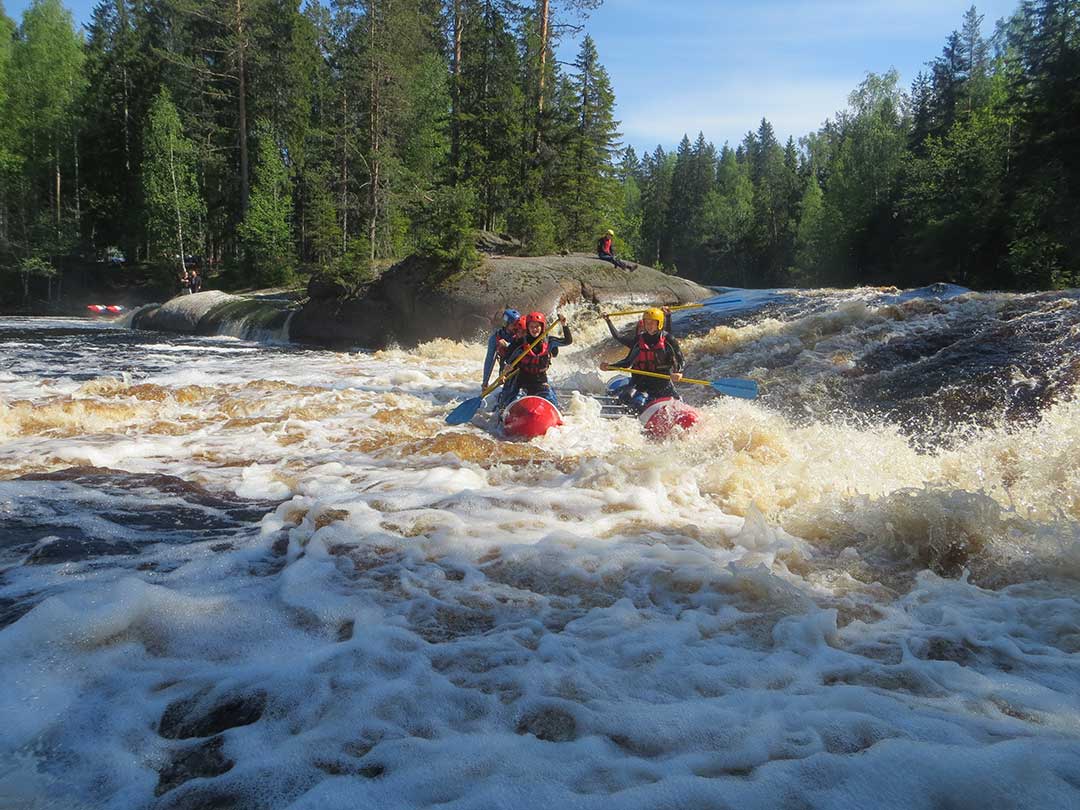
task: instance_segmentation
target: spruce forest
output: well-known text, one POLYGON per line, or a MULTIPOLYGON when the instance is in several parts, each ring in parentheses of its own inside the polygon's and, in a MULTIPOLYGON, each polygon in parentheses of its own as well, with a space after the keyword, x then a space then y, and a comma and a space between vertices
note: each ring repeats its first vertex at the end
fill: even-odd
POLYGON ((520 239, 531 254, 593 250, 602 229, 614 228, 620 255, 707 284, 760 287, 955 282, 977 288, 1036 289, 1078 286, 1080 269, 1080 0, 1026 0, 986 38, 981 14, 972 6, 908 88, 894 71, 870 73, 818 130, 781 143, 764 117, 737 143, 716 147, 702 134, 642 155, 621 145, 613 85, 587 29, 600 0, 335 0, 325 3, 285 0, 105 0, 83 29, 59 0, 34 0, 18 23, 0 9, 0 273, 18 290, 49 282, 73 262, 109 262, 171 274, 191 256, 212 264, 220 287, 248 288, 297 283, 314 274, 359 286, 395 260, 420 252, 448 268, 476 262, 474 232, 480 228, 520 239), (555 59, 559 40, 581 42, 572 63, 555 59))

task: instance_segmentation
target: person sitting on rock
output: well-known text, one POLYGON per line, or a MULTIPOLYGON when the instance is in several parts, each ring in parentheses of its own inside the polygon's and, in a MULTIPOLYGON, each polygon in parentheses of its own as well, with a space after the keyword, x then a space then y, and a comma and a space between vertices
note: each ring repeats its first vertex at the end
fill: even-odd
POLYGON ((559 315, 558 322, 562 328, 562 337, 546 337, 534 346, 532 345, 547 329, 546 318, 542 312, 531 312, 526 317, 526 333, 522 343, 513 349, 506 361, 511 364, 524 354, 511 376, 504 384, 496 406, 500 411, 509 405, 522 394, 543 397, 557 407, 559 406, 557 395, 548 382, 547 373, 552 358, 557 357, 559 347, 572 344, 572 335, 563 315, 559 315))
POLYGON ((614 231, 608 229, 598 242, 597 248, 598 258, 609 261, 619 268, 626 270, 633 270, 637 266, 620 260, 615 257, 613 241, 614 231))
POLYGON ((524 334, 525 325, 521 315, 516 309, 506 308, 502 314, 502 325, 489 336, 486 356, 484 362, 482 388, 488 388, 491 373, 497 360, 499 365, 500 376, 506 361, 506 355, 512 343, 524 334))
POLYGON ((655 399, 668 398, 680 398, 673 384, 681 379, 684 359, 677 340, 667 331, 663 330, 665 319, 663 310, 651 308, 642 315, 643 328, 626 357, 614 364, 603 363, 599 366, 603 371, 626 370, 631 371, 631 383, 619 389, 618 398, 637 413, 642 413, 655 399), (634 374, 635 369, 669 375, 671 379, 666 379, 634 374))

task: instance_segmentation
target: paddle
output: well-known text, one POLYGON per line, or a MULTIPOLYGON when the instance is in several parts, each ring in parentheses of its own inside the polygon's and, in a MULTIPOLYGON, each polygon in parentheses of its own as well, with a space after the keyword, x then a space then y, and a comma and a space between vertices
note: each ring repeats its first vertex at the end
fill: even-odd
MULTIPOLYGON (((710 386, 720 393, 735 397, 747 399, 755 399, 758 394, 758 385, 756 381, 746 378, 722 378, 712 381, 694 379, 683 377, 678 381, 682 382, 710 386)), ((633 374, 665 379, 671 379, 670 375, 635 369, 622 369, 633 374)))
POLYGON ((555 319, 542 334, 529 344, 528 351, 522 351, 517 357, 492 384, 482 390, 480 396, 465 400, 452 411, 445 419, 446 423, 452 425, 460 425, 470 421, 482 405, 484 398, 505 382, 512 374, 516 373, 516 367, 526 355, 530 351, 543 340, 559 321, 555 319))
MULTIPOLYGON (((725 301, 719 301, 711 303, 693 303, 668 307, 669 310, 674 311, 692 308, 711 307, 718 307, 728 305, 733 305, 741 303, 743 299, 729 299, 725 301)), ((613 312, 599 315, 601 317, 609 317, 638 314, 642 314, 648 310, 640 309, 642 310, 630 310, 613 312)))

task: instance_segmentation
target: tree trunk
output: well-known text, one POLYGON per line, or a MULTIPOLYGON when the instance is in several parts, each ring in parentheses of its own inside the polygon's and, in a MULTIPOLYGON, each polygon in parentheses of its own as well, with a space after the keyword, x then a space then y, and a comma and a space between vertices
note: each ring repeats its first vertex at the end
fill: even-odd
POLYGON ((246 46, 242 12, 242 0, 235 0, 236 20, 235 19, 238 54, 237 74, 238 82, 238 129, 240 162, 241 206, 241 216, 246 215, 249 199, 249 171, 246 99, 246 46))
POLYGON ((79 153, 78 134, 76 131, 73 135, 74 183, 75 216, 77 225, 81 226, 81 199, 79 179, 79 171, 80 167, 79 160, 79 153))
POLYGON ((342 87, 342 116, 341 139, 340 172, 342 231, 342 255, 348 252, 348 224, 349 220, 348 197, 349 166, 348 159, 348 92, 342 87))
POLYGON ((59 138, 57 138, 54 154, 55 188, 55 209, 57 237, 60 238, 61 228, 61 176, 59 150, 59 138))
POLYGON ((463 26, 461 0, 454 0, 453 7, 453 37, 454 41, 453 56, 453 75, 451 93, 452 108, 451 115, 451 153, 450 160, 452 185, 458 181, 460 168, 459 164, 460 158, 460 101, 462 69, 462 30, 463 26))
POLYGON ((181 268, 186 273, 186 261, 184 245, 182 215, 178 185, 176 174, 176 163, 174 145, 170 142, 169 166, 174 195, 174 204, 177 221, 177 236, 179 251, 181 268))
POLYGON ((540 43, 537 105, 533 149, 534 153, 538 153, 542 136, 543 116, 545 97, 546 65, 546 58, 549 45, 549 28, 550 0, 540 0, 540 43))
POLYGON ((370 79, 371 108, 369 117, 370 151, 371 156, 369 186, 370 217, 368 226, 369 248, 369 259, 373 269, 376 253, 376 239, 379 210, 379 199, 378 190, 380 175, 379 149, 380 145, 379 120, 380 111, 379 86, 379 63, 377 57, 376 36, 377 32, 376 19, 376 3, 372 2, 369 7, 369 47, 372 53, 369 79, 370 79))

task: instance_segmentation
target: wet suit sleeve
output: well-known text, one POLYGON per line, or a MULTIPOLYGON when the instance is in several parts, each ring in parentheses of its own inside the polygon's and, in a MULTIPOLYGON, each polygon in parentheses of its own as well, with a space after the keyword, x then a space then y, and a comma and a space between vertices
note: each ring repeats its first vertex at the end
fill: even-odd
POLYGON ((498 337, 498 331, 494 331, 489 338, 487 348, 487 352, 484 363, 483 372, 483 380, 482 387, 487 387, 494 366, 496 354, 498 337))
POLYGON ((681 373, 684 367, 685 363, 684 357, 677 339, 668 332, 667 343, 671 347, 672 360, 671 373, 677 372, 681 373))
POLYGON ((632 365, 638 354, 639 350, 638 346, 634 345, 630 350, 626 357, 619 361, 608 365, 613 368, 629 369, 632 365))
POLYGON ((605 318, 606 322, 612 337, 621 344, 629 348, 635 344, 637 339, 636 336, 632 338, 626 338, 621 336, 612 323, 609 318, 605 318))

